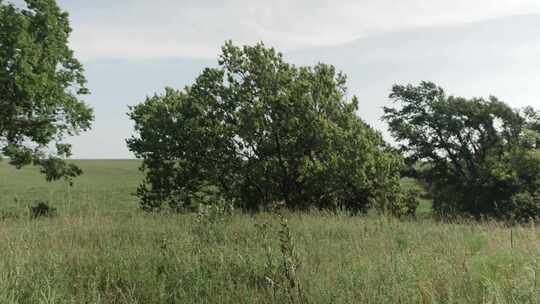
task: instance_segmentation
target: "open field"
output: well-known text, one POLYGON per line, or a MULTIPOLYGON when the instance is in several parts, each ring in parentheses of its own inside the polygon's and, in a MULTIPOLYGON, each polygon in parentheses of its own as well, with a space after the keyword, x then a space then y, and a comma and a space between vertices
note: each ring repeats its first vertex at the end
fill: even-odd
POLYGON ((508 228, 499 223, 441 223, 425 218, 401 221, 371 214, 359 217, 318 212, 307 214, 282 214, 266 213, 257 215, 209 213, 194 215, 149 215, 138 211, 136 199, 131 196, 141 177, 137 169, 138 161, 77 161, 86 172, 71 189, 61 182, 47 185, 31 167, 17 172, 4 163, 0 164, 0 201, 4 220, 0 222, 0 303, 353 303, 540 303, 539 282, 540 230, 532 224, 508 228), (37 200, 49 201, 58 211, 58 217, 33 220, 28 219, 27 207, 37 200))
POLYGON ((47 183, 43 177, 36 168, 28 167, 18 170, 10 166, 5 162, 0 162, 0 201, 4 207, 0 211, 5 217, 15 214, 20 215, 27 211, 29 205, 33 205, 37 201, 48 201, 53 207, 57 208, 60 214, 74 214, 87 216, 91 214, 106 214, 130 212, 137 208, 137 201, 133 194, 142 177, 141 173, 138 171, 139 161, 135 160, 77 160, 72 161, 83 169, 84 174, 75 180, 73 188, 63 181, 47 183))

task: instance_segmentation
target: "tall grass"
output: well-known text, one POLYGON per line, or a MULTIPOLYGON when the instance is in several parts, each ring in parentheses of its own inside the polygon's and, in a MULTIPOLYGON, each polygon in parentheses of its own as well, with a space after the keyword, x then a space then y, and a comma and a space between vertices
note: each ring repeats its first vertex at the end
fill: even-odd
MULTIPOLYGON (((19 205, 40 198, 25 190, 34 188, 53 198, 51 202, 58 210, 58 217, 31 220, 22 213, 25 209, 10 200, 10 194, 3 193, 1 197, 19 216, 7 217, 0 222, 0 303, 539 303, 538 260, 540 249, 540 233, 534 224, 509 228, 497 222, 442 223, 427 219, 404 221, 372 215, 352 217, 347 215, 318 212, 299 214, 262 213, 255 215, 222 212, 181 215, 168 214, 154 215, 139 212, 135 201, 129 194, 137 184, 137 171, 124 164, 125 173, 96 168, 72 189, 64 188, 61 183, 42 188, 39 184, 24 183, 33 173, 24 171, 3 180, 2 189, 10 185, 21 191, 19 205), (120 174, 130 175, 119 179, 120 174)), ((116 167, 114 163, 103 162, 100 166, 116 167)))

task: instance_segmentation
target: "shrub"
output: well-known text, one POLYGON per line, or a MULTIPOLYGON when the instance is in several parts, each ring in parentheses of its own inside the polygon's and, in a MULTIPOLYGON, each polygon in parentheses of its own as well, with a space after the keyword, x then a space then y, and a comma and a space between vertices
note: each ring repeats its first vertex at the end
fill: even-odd
POLYGON ((35 205, 30 207, 30 216, 33 220, 34 219, 42 217, 52 217, 56 216, 57 212, 56 208, 51 207, 47 202, 36 202, 36 204, 35 205))

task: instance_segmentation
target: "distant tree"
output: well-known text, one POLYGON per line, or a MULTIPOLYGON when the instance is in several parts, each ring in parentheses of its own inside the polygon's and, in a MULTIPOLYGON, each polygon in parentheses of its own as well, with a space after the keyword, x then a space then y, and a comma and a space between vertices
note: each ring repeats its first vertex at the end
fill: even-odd
POLYGON ((525 120, 525 141, 527 145, 531 148, 540 149, 540 112, 536 111, 533 107, 527 107, 523 109, 522 114, 525 120))
POLYGON ((0 0, 0 154, 9 157, 11 164, 20 167, 31 164, 40 166, 48 181, 81 174, 81 170, 72 164, 68 164, 63 160, 70 156, 71 145, 61 142, 65 137, 89 129, 93 117, 91 109, 78 98, 88 93, 85 84, 82 65, 73 56, 73 52, 68 45, 68 38, 71 31, 68 19, 68 14, 59 8, 54 0, 26 0, 26 8, 20 8, 0 0))
POLYGON ((213 195, 247 209, 263 208, 275 202, 283 202, 287 207, 295 209, 320 208, 347 208, 359 211, 374 207, 397 213, 411 212, 415 207, 413 202, 400 192, 399 183, 402 157, 387 147, 380 135, 356 116, 358 99, 346 100, 345 76, 335 71, 334 67, 322 63, 312 67, 298 67, 284 62, 281 54, 260 44, 238 48, 229 42, 223 48, 219 68, 205 69, 192 86, 180 91, 167 89, 164 95, 157 95, 132 108, 129 115, 135 122, 136 135, 127 140, 129 149, 144 160, 142 169, 146 172, 146 179, 138 191, 144 209, 153 210, 161 208, 163 201, 176 209, 190 208, 200 196, 213 195))
POLYGON ((414 167, 422 173, 424 178, 431 182, 434 201, 434 208, 440 215, 469 214, 478 217, 485 215, 503 218, 519 218, 523 219, 540 216, 540 158, 536 138, 534 111, 530 108, 524 111, 525 116, 494 97, 487 99, 478 98, 468 99, 446 95, 443 89, 430 82, 422 82, 419 86, 394 85, 390 97, 397 105, 392 108, 385 108, 384 120, 388 121, 390 131, 411 164, 418 164, 414 167))

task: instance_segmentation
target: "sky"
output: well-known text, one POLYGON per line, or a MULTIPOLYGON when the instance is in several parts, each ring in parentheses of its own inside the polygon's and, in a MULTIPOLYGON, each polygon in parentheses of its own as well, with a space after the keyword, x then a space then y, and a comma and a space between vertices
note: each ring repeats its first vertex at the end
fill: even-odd
POLYGON ((389 104, 388 96, 391 86, 396 83, 417 83, 423 80, 431 80, 444 87, 448 93, 469 97, 495 95, 515 107, 530 105, 540 108, 535 88, 540 84, 540 0, 377 0, 268 0, 264 1, 254 0, 152 0, 58 0, 59 5, 70 13, 73 32, 69 43, 85 67, 91 95, 84 99, 95 109, 96 119, 92 130, 73 139, 75 158, 133 158, 125 144, 125 139, 131 136, 133 127, 126 114, 129 106, 144 101, 146 96, 163 92, 165 86, 181 88, 191 83, 204 67, 215 66, 221 45, 230 38, 235 44, 251 44, 260 41, 283 52, 287 61, 300 65, 322 62, 333 64, 348 75, 349 94, 358 96, 360 100, 358 115, 386 135, 386 126, 380 120, 382 107, 389 104))

